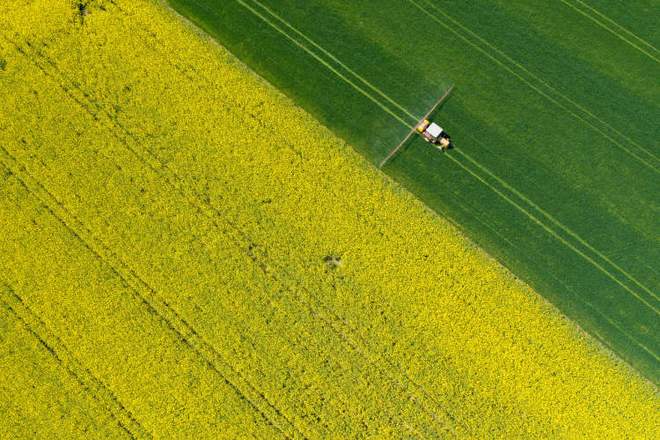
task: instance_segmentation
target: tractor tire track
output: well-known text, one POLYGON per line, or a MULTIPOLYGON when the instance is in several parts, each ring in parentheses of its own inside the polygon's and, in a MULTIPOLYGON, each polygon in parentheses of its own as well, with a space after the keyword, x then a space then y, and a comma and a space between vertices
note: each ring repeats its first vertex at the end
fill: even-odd
POLYGON ((559 0, 575 12, 585 17, 600 27, 638 51, 657 63, 660 63, 660 59, 655 56, 653 52, 657 53, 658 51, 655 47, 618 24, 582 1, 577 0, 576 3, 595 13, 594 15, 582 9, 575 4, 565 0, 559 0), (623 31, 620 33, 615 32, 610 26, 598 19, 595 15, 601 16, 606 21, 623 31), (624 36, 624 33, 632 37, 648 47, 650 51, 643 48, 624 36))
POLYGON ((58 336, 50 330, 40 317, 34 313, 24 301, 6 281, 0 279, 0 302, 9 313, 13 315, 38 342, 55 360, 58 365, 69 374, 85 393, 107 412, 125 434, 132 439, 145 438, 152 438, 152 434, 144 428, 131 412, 121 402, 108 386, 77 360, 74 354, 70 352, 58 336))
MULTIPOLYGON (((640 145, 586 108, 576 102, 536 75, 482 38, 427 0, 420 0, 430 8, 434 9, 492 51, 502 57, 506 62, 499 59, 448 26, 413 0, 407 0, 412 4, 474 48, 515 76, 538 93, 589 126, 627 152, 654 171, 658 173, 658 156, 648 149, 640 145), (646 160, 625 147, 624 142, 634 146, 639 150, 649 156, 646 160), (618 136, 618 141, 603 131, 608 130, 618 136), (541 84, 540 87, 534 86, 533 81, 541 84), (522 74, 515 71, 515 67, 520 70, 522 74), (522 75, 530 76, 532 80, 526 78, 522 75), (506 65, 511 63, 514 68, 506 65), (646 161, 651 160, 655 165, 646 161), (545 88, 547 93, 540 89, 545 88), (586 118, 594 120, 589 122, 586 118), (560 101, 567 103, 563 105, 560 101)), ((251 0, 261 9, 309 43, 350 75, 355 78, 399 110, 414 123, 421 118, 414 115, 376 87, 365 78, 358 74, 327 50, 310 38, 258 0, 251 0)), ((235 0, 270 26, 333 72, 369 99, 374 101, 373 97, 357 86, 349 79, 312 51, 280 28, 266 17, 243 0, 235 0)), ((189 1, 212 14, 216 13, 203 4, 191 0, 189 1)), ((396 116, 397 120, 407 126, 410 125, 396 116)), ((387 113, 393 115, 388 108, 387 113)))
MULTIPOLYGON (((530 200, 501 179, 494 175, 484 167, 472 159, 468 159, 482 170, 495 179, 504 186, 504 190, 512 196, 522 199, 527 205, 531 205, 530 209, 539 211, 539 213, 552 223, 553 223, 590 251, 595 254, 601 259, 605 261, 605 264, 619 272, 626 278, 646 293, 652 297, 651 302, 657 301, 657 296, 648 288, 610 259, 592 246, 574 232, 543 210, 537 205, 530 200)), ((595 263, 591 257, 585 256, 584 252, 578 251, 579 255, 584 256, 587 261, 593 265, 616 283, 622 286, 622 287, 636 298, 649 307, 657 314, 657 307, 652 305, 647 301, 635 293, 627 284, 622 282, 608 270, 600 265, 602 264, 595 263)), ((523 77, 516 73, 502 62, 498 60, 486 52, 486 51, 464 37, 458 34, 455 34, 500 65, 508 70, 522 80, 526 81, 523 77)), ((420 6, 413 0, 408 0, 436 21, 441 22, 441 21, 420 6)), ((336 62, 340 64, 349 73, 356 77, 359 81, 361 77, 355 73, 347 66, 337 60, 336 62)), ((303 36, 305 35, 298 31, 281 18, 275 15, 279 20, 299 34, 303 36)), ((375 89, 370 83, 365 84, 372 89, 381 96, 385 95, 379 89, 375 89)), ((505 199, 518 209, 519 209, 519 205, 508 198, 505 199)), ((534 87, 536 91, 543 94, 544 93, 530 83, 527 84, 534 87)), ((542 221, 544 230, 550 231, 547 225, 542 221)), ((268 20, 267 23, 272 27, 276 28, 278 27, 268 20)), ((564 239, 558 240, 564 244, 570 243, 564 239)), ((558 238, 556 231, 552 231, 551 235, 558 238)), ((313 46, 321 47, 320 46, 312 41, 313 46)), ((439 9, 431 4, 429 5, 439 11, 439 9)), ((573 250, 575 246, 571 244, 569 247, 573 250)), ((349 84, 355 87, 354 83, 349 82, 349 84)), ((408 116, 411 114, 403 109, 408 116)), ((330 53, 321 48, 324 53, 330 53)), ((529 217, 536 222, 536 218, 529 217)), ((236 0, 243 4, 242 0, 236 0)), ((252 0, 257 4, 258 0, 252 0)), ((332 59, 336 60, 336 58, 332 55, 332 59)), ((553 99, 547 95, 543 95, 551 99, 553 99)), ((489 183, 488 185, 491 189, 493 188, 489 183)), ((282 33, 282 30, 278 28, 279 32, 282 33)), ((552 88, 557 94, 559 92, 552 88)), ((397 105, 397 108, 402 108, 401 106, 397 105)), ((530 216, 531 214, 526 213, 525 215, 530 216)), ((484 40, 485 44, 489 44, 489 43, 484 40)), ((252 7, 247 9, 252 11, 252 7)), ((262 13, 257 16, 262 17, 262 13)), ((476 38, 480 39, 481 38, 475 35, 476 38)), ((546 83, 538 79, 549 87, 546 83)), ((363 94, 369 92, 362 91, 363 94)), ((387 101, 392 101, 389 97, 387 101)), ((269 9, 264 7, 267 12, 269 9)), ((343 79, 344 75, 339 77, 343 79)), ((608 136, 603 133, 602 132, 603 136, 608 136)), ((456 25, 460 25, 458 21, 456 25)), ((468 28, 466 31, 470 32, 468 28)), ((523 69, 525 67, 519 66, 523 69)), ((427 0, 421 0, 427 2, 427 0)))
MULTIPOLYGON (((118 140, 134 155, 168 183, 173 189, 183 195, 200 213, 212 220, 214 225, 222 230, 215 220, 217 218, 224 222, 241 237, 238 244, 242 249, 249 248, 256 265, 271 276, 275 276, 268 268, 264 261, 269 259, 267 251, 255 243, 236 225, 227 219, 201 195, 194 190, 187 189, 183 179, 155 157, 151 151, 146 150, 146 154, 142 154, 135 149, 141 143, 134 134, 121 125, 111 113, 96 102, 91 100, 91 95, 74 85, 70 87, 62 82, 70 82, 53 61, 48 59, 35 48, 35 53, 56 71, 55 77, 17 44, 9 40, 24 56, 34 64, 80 106, 98 122, 103 122, 97 112, 102 113, 110 123, 110 128, 114 127, 124 134, 114 133, 118 140), (131 146, 123 136, 128 137, 136 147, 131 146), (84 96, 80 97, 75 96, 76 92, 84 96), (56 81, 56 77, 67 81, 56 81), (97 111, 93 110, 90 106, 95 107, 97 111)), ((440 426, 439 420, 443 418, 428 408, 429 403, 424 404, 419 402, 432 401, 432 405, 441 409, 445 417, 453 423, 458 422, 445 407, 419 384, 407 375, 400 366, 396 367, 390 360, 379 357, 377 361, 367 358, 372 363, 380 367, 384 363, 390 367, 399 371, 403 376, 403 380, 398 379, 399 386, 405 389, 412 387, 421 391, 422 395, 411 399, 440 426)), ((339 323, 339 327, 330 327, 335 331, 346 323, 332 310, 326 324, 333 321, 339 323)), ((337 333, 340 337, 348 342, 348 333, 353 333, 350 327, 343 333, 337 333)), ((360 344, 363 348, 363 355, 369 351, 367 343, 361 339, 360 344)), ((288 290, 300 299, 300 295, 289 286, 288 290)), ((303 286, 302 288, 312 297, 314 296, 303 286)), ((357 343, 353 341, 352 348, 358 347, 357 343)), ((459 422, 467 430, 467 424, 459 422)), ((395 380, 391 375, 387 374, 391 380, 395 380)), ((324 308, 329 308, 324 304, 320 305, 324 308)), ((278 278, 274 278, 284 285, 278 278)), ((307 306, 314 308, 311 304, 307 306)))
MULTIPOLYGON (((178 66, 174 66, 177 67, 178 70, 180 68, 178 66)), ((188 75, 187 77, 190 79, 190 78, 188 75)), ((154 35, 153 33, 152 35, 154 35)))
POLYGON ((457 37, 520 80, 536 92, 565 111, 586 124, 602 136, 609 140, 656 173, 660 173, 658 156, 651 150, 642 146, 580 104, 576 102, 536 75, 502 51, 484 39, 447 13, 428 0, 418 0, 428 7, 426 9, 415 0, 407 0, 431 19, 442 26, 457 37), (430 12, 429 9, 434 10, 470 36, 473 40, 460 33, 430 12), (629 144, 637 148, 638 153, 631 150, 624 144, 629 144), (609 131, 620 139, 616 139, 605 131, 609 131), (639 155, 640 152, 647 156, 646 158, 639 155))
MULTIPOLYGON (((503 191, 520 200, 523 206, 530 205, 525 209, 479 176, 478 180, 492 189, 558 240, 589 262, 597 269, 657 314, 657 296, 646 286, 567 227, 562 224, 548 213, 519 192, 468 156, 463 154, 467 160, 503 186, 503 191), (544 217, 587 249, 582 251, 564 237, 552 230, 543 222, 538 219, 527 210, 537 211, 544 217), (629 285, 611 272, 612 269, 622 275, 643 291, 641 296, 631 289, 629 285), (601 259, 608 268, 595 260, 601 259), (648 295, 648 300, 642 297, 648 295), (592 256, 587 255, 592 252, 592 256)), ((595 119, 633 145, 650 155, 650 160, 657 162, 657 157, 649 151, 618 131, 601 119, 551 86, 489 43, 456 21, 457 25, 463 28, 475 38, 502 56, 508 61, 539 82, 552 93, 567 101, 580 111, 595 119)), ((475 43, 453 31, 459 37, 520 79, 540 94, 571 113, 579 119, 588 124, 602 135, 609 138, 604 132, 573 111, 567 108, 553 97, 546 93, 509 67, 504 62, 489 54, 475 43)), ((273 13, 266 7, 260 4, 258 0, 252 0, 285 25, 307 41, 358 79, 361 81, 361 77, 326 50, 303 34, 283 19, 273 13)), ((644 351, 657 360, 656 354, 650 349, 627 333, 623 332, 625 337, 632 340, 644 351)), ((264 20, 269 25, 276 28, 274 24, 248 6, 245 7, 264 20)), ((414 1, 408 0, 436 21, 440 21, 414 1)), ((420 0, 445 16, 446 14, 426 0, 420 0)), ((657 168, 644 159, 635 156, 656 172, 657 168)), ((476 177, 475 170, 469 170, 466 164, 460 163, 461 167, 476 177)), ((612 322, 607 316, 606 321, 621 331, 621 326, 612 322)), ((368 88, 375 89, 370 83, 362 80, 368 88)), ((375 92, 382 96, 382 92, 376 88, 375 92)), ((455 21, 447 15, 447 19, 455 21)), ((244 1, 237 0, 241 5, 244 1)), ((399 105, 394 106, 401 109, 399 105)), ((279 33, 283 32, 278 28, 279 33)), ((410 114, 403 109, 405 113, 410 114)))
MULTIPOLYGON (((273 277, 263 260, 268 258, 266 251, 259 252, 258 246, 251 241, 236 225, 230 222, 218 211, 213 208, 208 204, 207 208, 211 209, 212 212, 208 212, 202 205, 200 208, 200 200, 204 198, 198 194, 193 199, 181 189, 179 181, 183 180, 177 175, 175 180, 162 174, 158 169, 166 169, 167 165, 163 164, 152 156, 147 159, 127 143, 129 142, 116 132, 115 135, 120 142, 139 159, 170 184, 175 190, 179 192, 197 209, 199 213, 209 218, 216 217, 229 224, 232 229, 243 235, 244 241, 238 241, 234 240, 236 245, 243 249, 249 249, 245 252, 254 260, 256 265, 263 271, 273 277), (261 259, 256 257, 258 251, 263 257, 261 259)), ((95 103, 89 101, 89 95, 81 91, 75 86, 69 87, 56 80, 44 67, 40 65, 24 50, 18 50, 24 55, 44 73, 48 77, 61 87, 64 92, 70 97, 89 114, 93 117, 96 122, 102 123, 102 118, 88 105, 94 105, 95 103), (78 90, 85 98, 80 98, 73 95, 73 90, 78 90), (86 100, 87 104, 83 101, 86 100)), ((119 129, 131 138, 137 146, 139 142, 130 131, 119 125, 111 115, 105 115, 110 121, 112 126, 119 129)), ((439 424, 440 416, 427 408, 422 407, 421 409, 428 413, 438 425, 439 424)), ((227 235, 229 233, 214 221, 213 224, 227 235)), ((425 399, 417 397, 409 399, 419 405, 419 401, 425 399)), ((341 338, 348 342, 346 334, 339 334, 341 338)), ((429 393, 425 391, 425 395, 437 402, 429 393)), ((96 104, 100 112, 105 110, 96 104)), ((286 288, 291 292, 299 296, 290 288, 286 288)), ((278 278, 272 278, 284 285, 278 278)), ((49 60, 55 70, 57 67, 49 60)), ((405 387, 400 381, 398 385, 405 387)), ((307 305, 313 309, 313 305, 307 304, 307 305)), ((378 369, 378 363, 370 362, 375 364, 378 369)), ((154 153, 148 152, 149 156, 154 153)), ((63 77, 60 71, 57 72, 63 77)), ((352 348, 355 348, 355 344, 353 344, 352 348)), ((55 199, 51 194, 51 198, 55 199)))
MULTIPOLYGON (((598 313, 609 324, 615 328, 620 332, 628 339, 647 353, 657 361, 660 360, 653 350, 640 342, 627 332, 623 330, 623 323, 621 323, 616 320, 610 318, 590 303, 582 298, 579 301, 588 306, 598 313)), ((450 160, 462 168, 480 182, 492 188, 498 196, 508 200, 508 197, 500 191, 491 186, 487 181, 457 159, 450 156, 450 160)), ((530 216, 530 218, 539 226, 555 237, 567 246, 571 247, 569 242, 557 235, 553 233, 538 220, 530 216)), ((586 254, 576 250, 583 258, 589 258, 586 254)), ((525 213, 524 208, 517 205, 519 210, 523 213, 525 213)), ((656 310, 652 308, 653 311, 658 314, 656 310)), ((600 265, 599 269, 604 270, 600 265)))
POLYGON ((602 18, 616 27, 620 30, 641 43, 650 49, 657 54, 660 54, 660 51, 652 44, 647 41, 643 38, 638 36, 603 13, 600 12, 596 9, 588 4, 588 2, 581 0, 573 0, 582 5, 591 11, 596 15, 602 18))
MULTIPOLYGON (((603 260, 612 268, 619 272, 652 297, 651 301, 659 299, 651 290, 622 268, 548 213, 510 185, 503 181, 472 159, 468 160, 488 175, 500 182, 505 189, 525 202, 574 239, 603 260)), ((346 65, 325 49, 257 0, 251 0, 268 13, 319 50, 372 90, 415 121, 421 119, 413 115, 403 107, 346 65)), ((596 119, 603 124, 616 132, 612 126, 603 121, 592 113, 560 92, 549 84, 529 71, 525 67, 467 28, 447 14, 426 0, 419 0, 441 13, 479 41, 496 53, 554 93, 566 100, 583 112, 596 119)), ((657 156, 646 150, 621 133, 617 132, 627 140, 652 155, 653 159, 657 160, 657 156)), ((647 303, 655 312, 655 307, 647 303)), ((609 271, 605 271, 606 275, 610 276, 609 271)), ((600 268, 597 263, 593 263, 596 267, 600 268)), ((623 288, 629 291, 628 285, 623 288)), ((616 283, 620 283, 617 279, 613 279, 616 283)))
POLYGON ((248 382, 211 346, 174 310, 166 302, 159 298, 158 293, 154 290, 103 243, 95 239, 91 231, 63 206, 61 202, 30 174, 28 170, 4 147, 0 145, 0 159, 4 164, 19 180, 25 188, 37 198, 48 212, 59 222, 86 248, 100 261, 107 265, 112 272, 130 289, 134 298, 145 307, 150 315, 157 319, 174 334, 178 342, 190 349, 200 357, 208 368, 218 374, 225 383, 244 401, 250 406, 270 425, 280 432, 285 438, 297 438, 289 434, 280 425, 287 426, 282 420, 288 420, 263 394, 248 382), (262 400, 267 404, 265 409, 255 402, 262 400))

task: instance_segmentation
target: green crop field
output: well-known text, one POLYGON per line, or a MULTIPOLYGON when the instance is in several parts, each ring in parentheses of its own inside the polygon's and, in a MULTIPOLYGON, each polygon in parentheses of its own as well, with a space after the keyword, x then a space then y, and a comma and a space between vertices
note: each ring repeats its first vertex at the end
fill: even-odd
POLYGON ((658 229, 660 109, 660 53, 654 1, 631 2, 567 0, 548 2, 485 0, 477 2, 426 0, 382 0, 377 3, 340 0, 318 0, 311 9, 304 0, 171 0, 173 7, 209 32, 248 65, 295 100, 376 164, 451 83, 456 90, 435 116, 453 138, 457 148, 444 155, 416 139, 384 169, 433 209, 454 221, 476 241, 604 343, 656 383, 660 380, 658 361, 658 229))

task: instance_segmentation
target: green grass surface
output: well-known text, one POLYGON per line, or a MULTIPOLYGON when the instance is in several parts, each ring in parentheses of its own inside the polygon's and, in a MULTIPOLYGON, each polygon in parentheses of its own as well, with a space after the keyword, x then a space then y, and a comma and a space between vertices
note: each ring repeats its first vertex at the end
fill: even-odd
POLYGON ((658 301, 658 165, 659 67, 658 37, 648 13, 653 2, 636 2, 622 11, 616 2, 587 3, 577 0, 548 3, 521 1, 380 1, 375 9, 371 3, 325 0, 311 8, 302 0, 263 1, 172 0, 170 4, 209 32, 249 65, 360 150, 371 162, 378 163, 405 130, 449 84, 456 83, 456 91, 435 117, 453 136, 457 149, 444 156, 417 139, 385 169, 432 208, 460 225, 469 235, 593 334, 656 383, 659 379, 657 319, 658 301))

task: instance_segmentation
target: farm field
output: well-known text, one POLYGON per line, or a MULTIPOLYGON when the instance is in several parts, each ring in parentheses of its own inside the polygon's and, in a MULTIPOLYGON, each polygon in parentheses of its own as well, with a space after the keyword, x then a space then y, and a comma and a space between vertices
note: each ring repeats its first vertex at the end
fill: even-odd
POLYGON ((66 2, 12 0, 0 4, 0 270, 0 435, 9 438, 283 438, 435 437, 448 438, 536 438, 582 436, 597 438, 657 438, 658 424, 656 388, 591 338, 459 232, 354 152, 352 148, 244 66, 225 49, 206 39, 158 2, 120 0, 92 2, 82 17, 66 2))
POLYGON ((435 117, 451 135, 457 148, 444 156, 417 139, 383 170, 435 211, 450 219, 475 241, 593 335, 657 384, 660 378, 658 364, 658 230, 659 158, 660 44, 654 1, 633 2, 566 0, 554 2, 487 0, 476 2, 428 0, 382 0, 375 9, 370 1, 322 0, 309 9, 304 0, 170 0, 173 7, 206 30, 233 53, 348 142, 373 163, 377 165, 427 107, 453 83, 456 90, 435 117))

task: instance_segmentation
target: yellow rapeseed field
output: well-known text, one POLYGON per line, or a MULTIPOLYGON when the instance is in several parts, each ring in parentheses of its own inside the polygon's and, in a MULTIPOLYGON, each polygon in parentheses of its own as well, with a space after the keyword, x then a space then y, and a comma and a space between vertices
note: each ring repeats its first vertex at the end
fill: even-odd
POLYGON ((7 438, 250 438, 578 438, 611 439, 660 437, 657 390, 576 328, 536 294, 463 237, 452 225, 430 212, 278 92, 159 3, 145 0, 74 1, 6 0, 0 3, 0 376, 0 437, 7 438))

